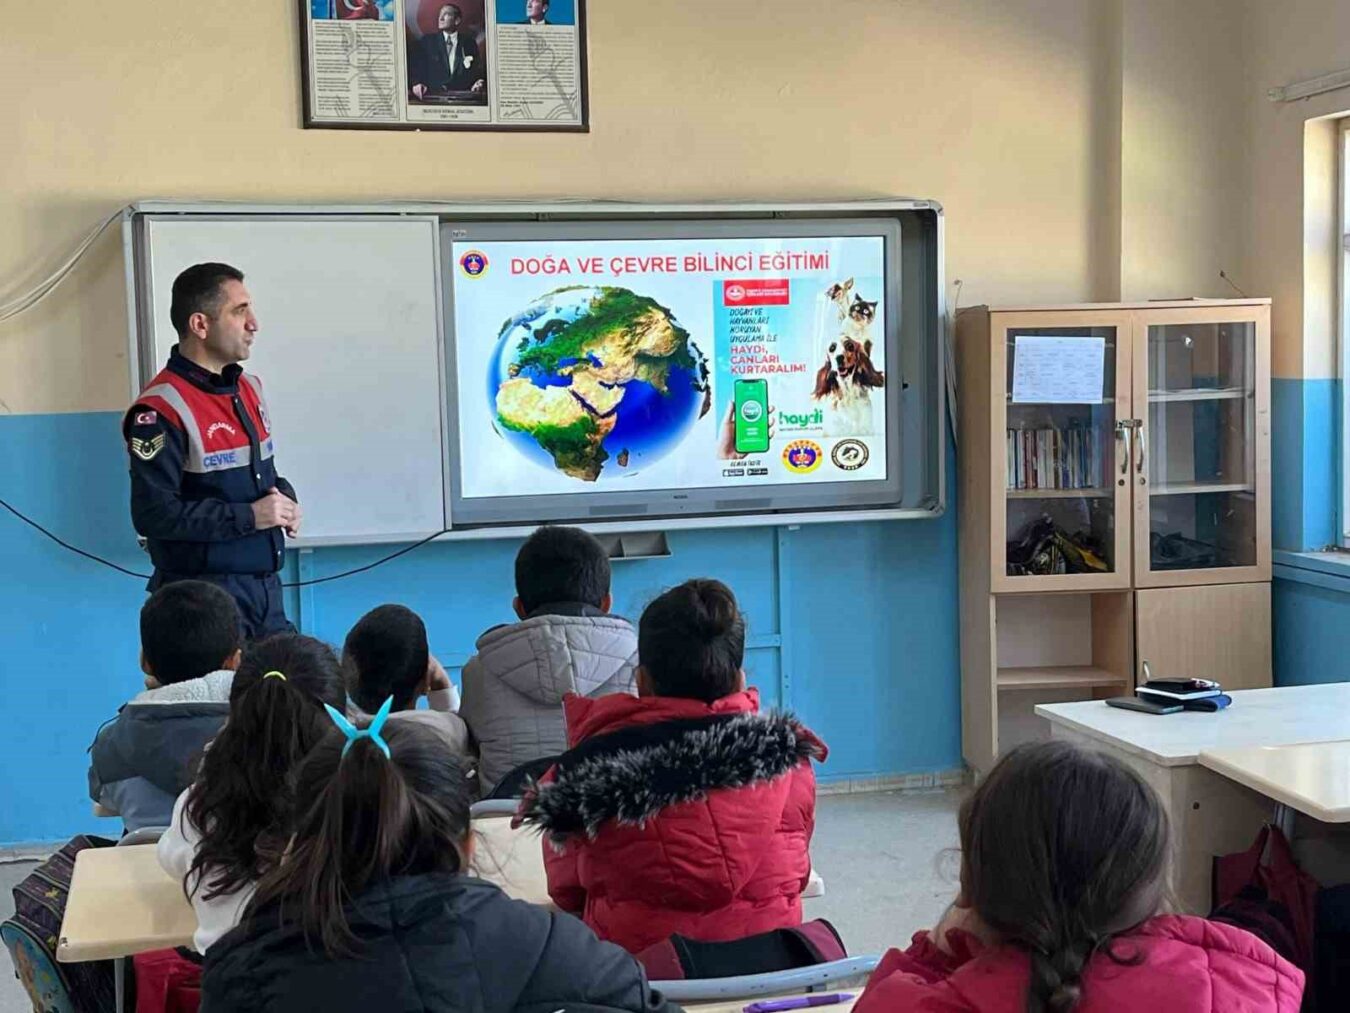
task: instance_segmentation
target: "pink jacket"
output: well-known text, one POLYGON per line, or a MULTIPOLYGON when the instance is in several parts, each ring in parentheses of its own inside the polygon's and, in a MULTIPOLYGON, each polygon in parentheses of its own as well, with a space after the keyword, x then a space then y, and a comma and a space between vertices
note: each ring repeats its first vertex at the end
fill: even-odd
MULTIPOLYGON (((1241 929, 1194 916, 1154 917, 1118 939, 1115 952, 1124 958, 1136 953, 1141 959, 1137 964, 1119 964, 1102 954, 1088 963, 1078 1013, 1299 1013, 1305 975, 1257 938, 1241 929)), ((888 951, 854 1010, 861 1013, 1024 1013, 1030 970, 1028 955, 1011 947, 983 950, 971 935, 953 931, 947 937, 955 958, 938 950, 925 931, 916 934, 908 951, 888 951)))

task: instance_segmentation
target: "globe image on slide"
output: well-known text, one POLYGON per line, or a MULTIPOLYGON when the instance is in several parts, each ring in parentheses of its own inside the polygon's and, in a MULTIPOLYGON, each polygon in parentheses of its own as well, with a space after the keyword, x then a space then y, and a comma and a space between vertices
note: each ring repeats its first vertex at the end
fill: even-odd
POLYGON ((705 357, 668 308, 627 288, 608 286, 562 287, 538 298, 503 324, 489 365, 488 394, 497 432, 518 451, 543 467, 585 482, 605 482, 636 474, 670 453, 711 405, 709 368, 705 357))

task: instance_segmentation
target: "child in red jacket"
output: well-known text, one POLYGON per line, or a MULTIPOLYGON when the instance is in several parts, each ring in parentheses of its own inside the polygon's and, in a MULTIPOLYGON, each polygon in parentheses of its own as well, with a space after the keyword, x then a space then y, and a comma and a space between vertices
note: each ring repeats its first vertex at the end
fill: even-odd
POLYGON ((811 761, 826 758, 825 744, 790 716, 758 713, 758 691, 746 688, 742 667, 745 625, 731 590, 715 580, 692 580, 661 595, 642 613, 638 634, 638 699, 621 694, 592 699, 569 695, 564 701, 569 750, 522 804, 522 819, 548 832, 544 847, 550 894, 560 909, 580 915, 599 935, 636 953, 675 934, 704 941, 730 940, 801 924, 801 894, 810 873, 809 843, 814 827, 815 784, 811 761))
POLYGON ((885 956, 856 1007, 856 1013, 1198 1013, 1298 1013, 1304 982, 1303 973, 1246 930, 1196 917, 1162 914, 1169 839, 1168 818, 1157 795, 1135 772, 1109 756, 1058 740, 1019 747, 1004 757, 962 807, 959 824, 962 859, 960 895, 934 931, 917 933, 908 951, 892 950, 885 956))

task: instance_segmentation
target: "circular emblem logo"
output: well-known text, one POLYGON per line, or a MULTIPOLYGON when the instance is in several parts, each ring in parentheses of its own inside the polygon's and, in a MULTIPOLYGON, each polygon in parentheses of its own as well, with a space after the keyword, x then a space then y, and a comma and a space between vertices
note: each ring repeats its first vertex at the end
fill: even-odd
POLYGON ((742 403, 740 410, 741 416, 744 421, 751 423, 758 421, 762 417, 764 410, 763 406, 759 401, 753 400, 748 400, 742 403))
POLYGON ((467 277, 477 278, 483 275, 488 267, 488 260, 485 254, 478 250, 469 250, 462 255, 459 262, 462 271, 467 277))
POLYGON ((869 459, 869 451, 866 445, 859 440, 851 439, 845 439, 835 445, 831 452, 831 458, 834 465, 842 470, 849 471, 854 471, 862 467, 869 459))
POLYGON ((746 294, 743 286, 736 284, 727 285, 725 292, 726 301, 731 302, 739 302, 744 300, 746 294))
POLYGON ((823 455, 821 447, 813 441, 807 440, 795 440, 786 446, 782 455, 783 464, 789 471, 800 474, 812 472, 820 466, 823 455))

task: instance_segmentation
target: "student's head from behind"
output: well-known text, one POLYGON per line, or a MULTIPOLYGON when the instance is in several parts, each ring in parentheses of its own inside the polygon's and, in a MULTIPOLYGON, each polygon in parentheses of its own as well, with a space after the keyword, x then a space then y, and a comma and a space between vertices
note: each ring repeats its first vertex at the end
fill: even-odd
POLYGON ((960 904, 971 908, 1000 941, 1017 945, 1031 953, 1032 975, 1027 1010, 1060 1012, 1075 1009, 1086 960, 1114 936, 1157 914, 1163 906, 1169 827, 1165 810, 1155 792, 1130 768, 1103 753, 1054 740, 1020 746, 1003 757, 961 808, 959 823, 962 861, 960 904))
POLYGON ((515 560, 515 580, 517 595, 514 606, 518 616, 522 619, 544 606, 562 604, 584 604, 608 613, 612 603, 610 590, 611 570, 607 552, 593 536, 578 527, 544 526, 537 529, 522 545, 515 560))
POLYGON ((414 722, 391 722, 378 729, 389 755, 372 737, 364 736, 351 740, 331 724, 325 738, 300 765, 295 776, 297 804, 288 859, 260 881, 254 907, 281 900, 304 929, 307 939, 318 939, 328 956, 350 955, 360 949, 343 912, 343 898, 359 895, 367 885, 401 875, 462 872, 470 861, 470 788, 465 772, 442 739, 433 730, 414 722))
POLYGON ((216 585, 204 581, 186 580, 164 585, 147 599, 140 612, 141 666, 149 689, 202 677, 212 671, 235 668, 239 665, 241 640, 239 611, 233 597, 216 585))
POLYGON ((427 691, 429 651, 425 625, 416 613, 402 605, 386 604, 373 609, 361 618, 349 633, 344 644, 342 659, 351 698, 366 713, 373 714, 387 697, 393 697, 393 710, 398 711, 414 707, 418 698, 427 691))
POLYGON ((180 349, 191 359, 215 371, 248 358, 258 326, 250 294, 244 284, 244 273, 231 265, 220 263, 200 263, 187 268, 176 277, 172 287, 170 318, 179 338, 180 349))
POLYGON ((745 623, 733 593, 724 583, 710 579, 694 579, 670 589, 651 602, 640 617, 638 633, 638 689, 642 696, 683 697, 711 702, 744 689, 743 659, 744 655, 745 623))
POLYGON ((191 871, 204 874, 199 886, 207 900, 253 881, 264 870, 269 846, 284 847, 284 822, 289 812, 288 782, 293 770, 332 726, 322 706, 344 707, 345 691, 339 661, 331 648, 316 639, 297 634, 279 634, 249 645, 233 678, 228 721, 202 755, 184 813, 203 834, 191 871))

